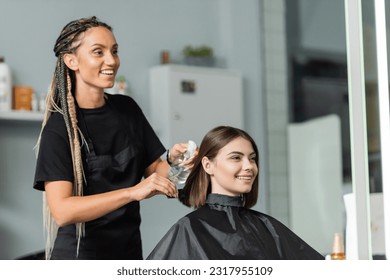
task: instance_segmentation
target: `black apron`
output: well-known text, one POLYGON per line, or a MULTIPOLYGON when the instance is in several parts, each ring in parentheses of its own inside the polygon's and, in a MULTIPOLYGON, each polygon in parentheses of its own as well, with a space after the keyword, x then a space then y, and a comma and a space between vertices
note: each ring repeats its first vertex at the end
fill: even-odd
MULTIPOLYGON (((77 239, 75 233, 75 225, 70 225, 60 228, 58 234, 52 254, 52 259, 142 259, 142 249, 140 231, 140 223, 141 223, 139 202, 132 202, 104 216, 92 221, 85 223, 85 236, 81 239, 79 251, 77 256, 77 239)), ((78 109, 78 117, 80 128, 88 145, 83 146, 83 161, 87 183, 84 187, 84 196, 108 192, 126 187, 130 187, 134 181, 139 182, 143 174, 140 170, 139 165, 142 160, 140 156, 141 144, 135 135, 130 135, 129 122, 116 109, 106 98, 107 103, 123 125, 123 129, 128 134, 129 145, 114 156, 108 155, 96 155, 94 146, 88 132, 87 126, 82 112, 78 109)))

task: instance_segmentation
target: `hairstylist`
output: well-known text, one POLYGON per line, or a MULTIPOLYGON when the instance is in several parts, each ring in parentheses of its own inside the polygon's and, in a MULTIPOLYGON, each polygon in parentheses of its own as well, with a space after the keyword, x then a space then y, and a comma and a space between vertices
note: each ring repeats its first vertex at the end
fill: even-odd
MULTIPOLYGON (((111 27, 94 17, 73 20, 64 27, 55 44, 54 49, 57 61, 47 101, 46 111, 41 133, 37 145, 38 153, 34 185, 35 189, 44 191, 45 223, 47 231, 46 242, 46 259, 143 259, 140 231, 140 208, 139 201, 160 194, 170 197, 177 197, 177 191, 173 183, 166 178, 169 166, 167 161, 159 159, 166 150, 155 134, 139 106, 131 97, 123 95, 112 95, 105 93, 103 89, 113 87, 120 63, 118 52, 118 46, 111 27)), ((170 151, 170 160, 186 151, 186 144, 176 144, 170 151)))

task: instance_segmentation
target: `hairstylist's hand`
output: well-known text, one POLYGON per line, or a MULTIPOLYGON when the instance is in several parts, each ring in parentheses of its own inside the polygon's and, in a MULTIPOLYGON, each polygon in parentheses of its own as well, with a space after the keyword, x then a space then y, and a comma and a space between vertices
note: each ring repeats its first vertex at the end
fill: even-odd
MULTIPOLYGON (((183 154, 187 151, 188 143, 176 143, 169 151, 169 162, 174 162, 176 158, 183 154)), ((193 154, 192 157, 185 161, 180 164, 181 165, 186 166, 187 171, 188 170, 191 170, 193 166, 193 162, 198 153, 198 146, 196 150, 193 154)))
POLYGON ((183 155, 187 150, 188 143, 177 143, 170 149, 169 150, 169 155, 167 159, 168 159, 170 163, 174 162, 178 156, 179 157, 182 153, 183 155))
POLYGON ((171 181, 164 177, 156 173, 153 173, 138 184, 131 188, 133 195, 134 199, 138 201, 152 197, 159 194, 163 194, 169 197, 177 197, 177 191, 175 185, 171 181))

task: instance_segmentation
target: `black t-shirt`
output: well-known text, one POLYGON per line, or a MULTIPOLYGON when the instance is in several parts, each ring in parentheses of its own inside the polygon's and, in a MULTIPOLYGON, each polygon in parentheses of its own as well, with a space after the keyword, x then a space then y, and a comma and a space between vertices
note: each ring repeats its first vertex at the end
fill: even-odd
MULTIPOLYGON (((81 109, 84 117, 88 133, 92 141, 97 155, 116 155, 128 145, 131 139, 137 139, 137 142, 142 143, 143 162, 142 171, 149 165, 161 156, 166 150, 156 135, 140 108, 131 97, 122 95, 108 95, 110 105, 107 102, 103 107, 95 109, 81 109), (129 136, 125 134, 123 121, 127 119, 129 136), (121 114, 122 120, 115 115, 113 110, 117 110, 121 114)), ((68 136, 63 118, 60 113, 54 113, 50 117, 43 131, 37 160, 34 184, 35 189, 44 191, 44 182, 64 180, 73 182, 73 166, 72 162, 68 136)))
MULTIPOLYGON (((112 170, 102 174, 102 181, 107 182, 102 186, 96 186, 96 180, 89 182, 95 172, 85 169, 87 184, 84 188, 84 195, 93 194, 136 185, 142 179, 145 169, 165 152, 165 149, 148 122, 142 111, 133 99, 124 95, 109 95, 106 103, 102 108, 80 110, 83 117, 78 119, 81 130, 84 136, 91 139, 96 156, 112 164, 112 170), (124 171, 121 165, 124 160, 128 166, 124 171), (128 159, 123 159, 124 155, 128 159)), ((85 254, 84 258, 100 258, 109 259, 132 258, 128 254, 132 247, 138 247, 131 243, 133 239, 140 246, 139 228, 140 222, 138 202, 132 202, 116 211, 94 221, 86 223, 86 236, 82 241, 79 258, 83 258, 83 248, 93 253, 85 254)), ((50 117, 42 133, 37 161, 34 185, 35 189, 44 191, 44 182, 64 180, 74 182, 73 167, 68 136, 62 115, 54 112, 50 117)), ((64 254, 66 258, 73 258, 75 246, 75 225, 60 228, 54 249, 62 247, 60 254, 64 254)), ((85 143, 83 147, 83 162, 85 167, 85 143)), ((92 168, 99 169, 99 165, 92 168)))

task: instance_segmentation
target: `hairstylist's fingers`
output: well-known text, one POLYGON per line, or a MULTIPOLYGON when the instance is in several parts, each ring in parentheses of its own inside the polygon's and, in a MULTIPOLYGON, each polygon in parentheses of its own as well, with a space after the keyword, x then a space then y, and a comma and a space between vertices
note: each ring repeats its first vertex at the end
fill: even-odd
POLYGON ((189 159, 185 161, 180 164, 181 165, 185 166, 186 170, 192 170, 192 169, 194 165, 194 161, 196 157, 198 154, 198 150, 196 150, 193 155, 189 159))
POLYGON ((153 174, 146 178, 142 183, 142 188, 145 193, 143 198, 148 198, 153 196, 157 194, 164 194, 171 197, 175 197, 177 192, 175 185, 168 179, 161 176, 156 173, 153 173, 153 174))
POLYGON ((176 158, 182 154, 186 152, 187 148, 187 144, 185 143, 176 143, 170 150, 170 161, 172 162, 176 158))
POLYGON ((175 184, 165 177, 159 176, 159 180, 155 182, 155 185, 156 189, 159 193, 164 194, 170 197, 176 197, 177 195, 177 190, 175 186, 175 184))

